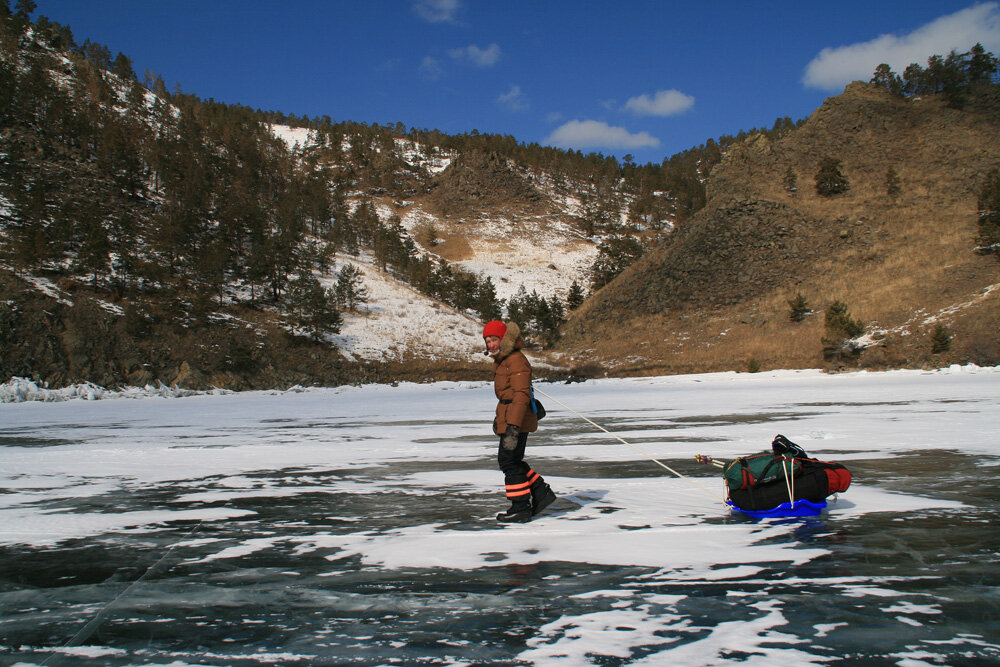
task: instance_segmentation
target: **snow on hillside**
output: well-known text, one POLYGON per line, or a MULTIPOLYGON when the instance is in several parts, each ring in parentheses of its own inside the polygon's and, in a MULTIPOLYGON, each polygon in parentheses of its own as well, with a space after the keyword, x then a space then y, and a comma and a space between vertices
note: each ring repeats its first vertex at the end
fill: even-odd
POLYGON ((36 276, 29 272, 23 271, 15 271, 14 267, 5 263, 0 263, 0 269, 7 271, 19 276, 33 289, 53 299, 58 303, 69 306, 73 306, 74 302, 70 299, 68 294, 60 288, 52 281, 47 278, 36 276))
MULTIPOLYGON (((485 358, 480 356, 482 345, 480 323, 448 306, 421 294, 376 268, 369 256, 363 255, 357 258, 337 262, 336 271, 349 262, 362 270, 364 285, 369 297, 369 303, 359 306, 360 313, 342 313, 343 321, 340 334, 330 338, 344 355, 353 360, 384 361, 400 361, 412 355, 441 360, 476 360, 485 358)), ((321 281, 326 288, 333 288, 336 278, 330 276, 321 281)))
POLYGON ((583 242, 570 240, 550 223, 541 224, 533 220, 522 223, 528 230, 527 234, 507 235, 504 231, 513 224, 503 218, 488 224, 482 235, 467 240, 474 254, 474 258, 453 262, 453 265, 481 276, 491 277, 499 299, 509 299, 523 285, 528 292, 536 291, 542 296, 548 298, 554 295, 564 299, 574 279, 583 286, 587 283, 585 277, 597 254, 596 246, 583 242))
POLYGON ((315 133, 308 128, 294 127, 276 124, 270 124, 270 127, 275 137, 283 141, 289 149, 293 151, 299 149, 304 148, 315 140, 315 133))
POLYGON ((456 157, 456 153, 444 153, 429 155, 425 146, 412 141, 395 138, 396 149, 402 159, 411 166, 423 168, 432 175, 436 175, 447 169, 456 157))
MULTIPOLYGON (((471 252, 469 257, 448 263, 455 267, 492 280, 499 298, 505 300, 516 294, 522 284, 528 292, 536 291, 543 297, 559 296, 564 299, 574 280, 583 286, 587 284, 587 275, 597 253, 596 245, 586 239, 565 219, 579 214, 582 209, 581 201, 571 194, 562 193, 550 176, 543 173, 526 173, 562 211, 560 218, 531 218, 514 221, 503 218, 477 223, 477 235, 467 238, 471 252)), ((432 175, 444 172, 456 157, 455 153, 430 151, 418 142, 396 138, 395 150, 409 165, 422 168, 432 175)), ((423 243, 416 232, 418 228, 433 225, 445 230, 453 223, 437 218, 417 205, 408 207, 400 216, 402 225, 420 250, 434 258, 439 256, 423 243)), ((315 140, 315 133, 308 129, 271 124, 272 132, 292 150, 300 149, 315 140)), ((362 358, 373 359, 395 354, 396 338, 393 334, 394 342, 367 345, 355 344, 362 358)), ((385 201, 374 201, 376 212, 383 223, 399 212, 385 201)), ((353 211, 365 197, 359 191, 348 194, 348 209, 353 211)), ((375 328, 364 327, 364 332, 371 335, 385 330, 383 324, 375 328)), ((382 284, 383 276, 368 276, 369 264, 366 269, 366 280, 382 284)), ((364 339, 348 334, 345 342, 364 339)), ((388 288, 391 293, 402 286, 392 281, 397 287, 388 288)), ((345 137, 345 151, 351 145, 345 137)))
POLYGON ((574 279, 583 286, 586 282, 586 275, 597 254, 597 246, 581 238, 579 232, 563 221, 546 218, 527 218, 514 221, 502 217, 480 224, 478 234, 465 238, 474 256, 452 263, 457 267, 481 276, 489 276, 493 282, 499 298, 508 299, 523 285, 529 293, 534 290, 546 298, 556 295, 564 299, 574 279))
POLYGON ((956 303, 941 309, 935 313, 929 314, 922 308, 918 310, 905 322, 900 326, 888 328, 881 328, 876 323, 872 323, 866 332, 852 340, 858 347, 869 347, 888 336, 893 335, 908 336, 913 331, 935 324, 984 300, 992 293, 1000 288, 1000 283, 996 283, 978 291, 963 302, 956 303))
POLYGON ((537 189, 554 203, 565 215, 574 216, 581 216, 584 212, 584 207, 581 199, 582 193, 594 194, 593 186, 583 183, 575 183, 572 191, 567 191, 565 185, 561 185, 548 173, 541 171, 534 171, 525 169, 520 172, 533 181, 537 189))
MULTIPOLYGON (((520 219, 516 221, 504 218, 476 222, 476 234, 466 234, 465 239, 469 246, 470 257, 448 263, 453 266, 492 280, 499 298, 508 300, 523 284, 529 293, 534 290, 546 298, 556 295, 564 299, 574 279, 582 286, 586 285, 588 272, 597 254, 597 246, 583 238, 571 225, 561 220, 541 217, 520 219)), ((449 223, 436 218, 418 206, 412 206, 401 217, 401 224, 415 242, 425 253, 436 256, 432 248, 427 248, 415 230, 432 223, 444 231, 449 223)), ((377 207, 380 216, 388 217, 389 207, 377 207)))
MULTIPOLYGON (((574 281, 585 287, 589 270, 597 254, 597 247, 567 220, 582 211, 581 200, 563 192, 547 174, 531 174, 532 178, 563 212, 558 218, 543 217, 512 220, 502 217, 477 223, 475 233, 466 235, 469 251, 465 257, 448 262, 454 267, 492 280, 499 299, 508 300, 522 288, 545 297, 565 297, 574 281)), ((340 335, 331 338, 348 358, 375 361, 400 360, 412 354, 438 359, 464 360, 479 353, 479 323, 447 306, 418 293, 374 267, 369 256, 363 256, 351 261, 361 269, 370 300, 359 314, 346 313, 340 335)), ((419 229, 435 226, 444 232, 451 224, 408 202, 404 212, 384 201, 374 201, 375 209, 383 223, 399 213, 401 223, 420 251, 432 257, 439 257, 420 237, 419 229)), ((455 158, 455 154, 429 152, 425 146, 405 139, 395 139, 396 151, 405 162, 435 175, 445 170, 455 158)), ((311 130, 272 124, 270 129, 293 150, 302 148, 316 139, 311 130)), ((351 211, 366 197, 351 192, 347 204, 351 211)), ((322 280, 330 288, 336 280, 333 275, 322 280)))
MULTIPOLYGON (((408 165, 424 169, 433 176, 443 172, 453 161, 457 157, 457 153, 430 150, 425 146, 413 141, 396 138, 395 143, 395 151, 408 165)), ((270 124, 271 130, 275 137, 282 140, 291 151, 299 150, 316 142, 316 132, 308 128, 294 127, 278 124, 270 124)), ((341 150, 345 152, 351 149, 351 142, 348 137, 344 137, 341 144, 341 150)))

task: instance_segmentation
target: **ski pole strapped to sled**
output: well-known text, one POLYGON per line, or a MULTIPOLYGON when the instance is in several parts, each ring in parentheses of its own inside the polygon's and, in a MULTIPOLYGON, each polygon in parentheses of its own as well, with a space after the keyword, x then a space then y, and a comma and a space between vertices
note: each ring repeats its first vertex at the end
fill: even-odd
POLYGON ((826 498, 833 494, 846 491, 851 482, 851 474, 844 465, 811 459, 801 447, 779 434, 772 440, 772 451, 741 457, 727 463, 715 460, 708 456, 697 455, 696 460, 722 468, 726 484, 727 504, 735 510, 754 517, 790 517, 816 515, 826 507, 826 498))

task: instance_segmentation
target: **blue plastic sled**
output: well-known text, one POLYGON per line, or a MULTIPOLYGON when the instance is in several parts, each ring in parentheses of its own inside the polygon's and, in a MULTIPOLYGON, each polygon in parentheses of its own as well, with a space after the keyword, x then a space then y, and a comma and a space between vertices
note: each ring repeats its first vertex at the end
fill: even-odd
POLYGON ((827 505, 825 500, 817 503, 802 499, 797 499, 792 503, 786 502, 767 510, 745 510, 740 508, 730 501, 726 503, 734 510, 756 518, 780 518, 814 516, 819 514, 827 505))

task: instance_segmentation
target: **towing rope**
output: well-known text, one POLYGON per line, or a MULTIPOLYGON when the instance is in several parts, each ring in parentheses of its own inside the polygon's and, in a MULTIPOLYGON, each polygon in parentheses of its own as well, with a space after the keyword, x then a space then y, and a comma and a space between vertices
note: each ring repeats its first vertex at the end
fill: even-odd
POLYGON ((633 444, 612 433, 599 424, 550 395, 539 389, 535 388, 537 392, 604 432, 626 445, 637 451, 647 458, 679 478, 683 479, 708 495, 714 500, 718 501, 718 496, 700 484, 673 469, 633 444))

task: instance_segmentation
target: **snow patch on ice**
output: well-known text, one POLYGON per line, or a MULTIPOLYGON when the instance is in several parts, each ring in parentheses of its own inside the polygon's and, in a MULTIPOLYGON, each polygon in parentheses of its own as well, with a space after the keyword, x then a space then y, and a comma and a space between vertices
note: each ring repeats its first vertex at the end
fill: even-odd
POLYGON ((113 513, 40 512, 30 506, 0 507, 0 524, 4 525, 0 533, 0 543, 28 542, 37 545, 56 544, 66 540, 117 531, 150 532, 169 522, 182 521, 222 521, 256 515, 255 511, 221 507, 216 508, 173 510, 148 510, 113 513))

